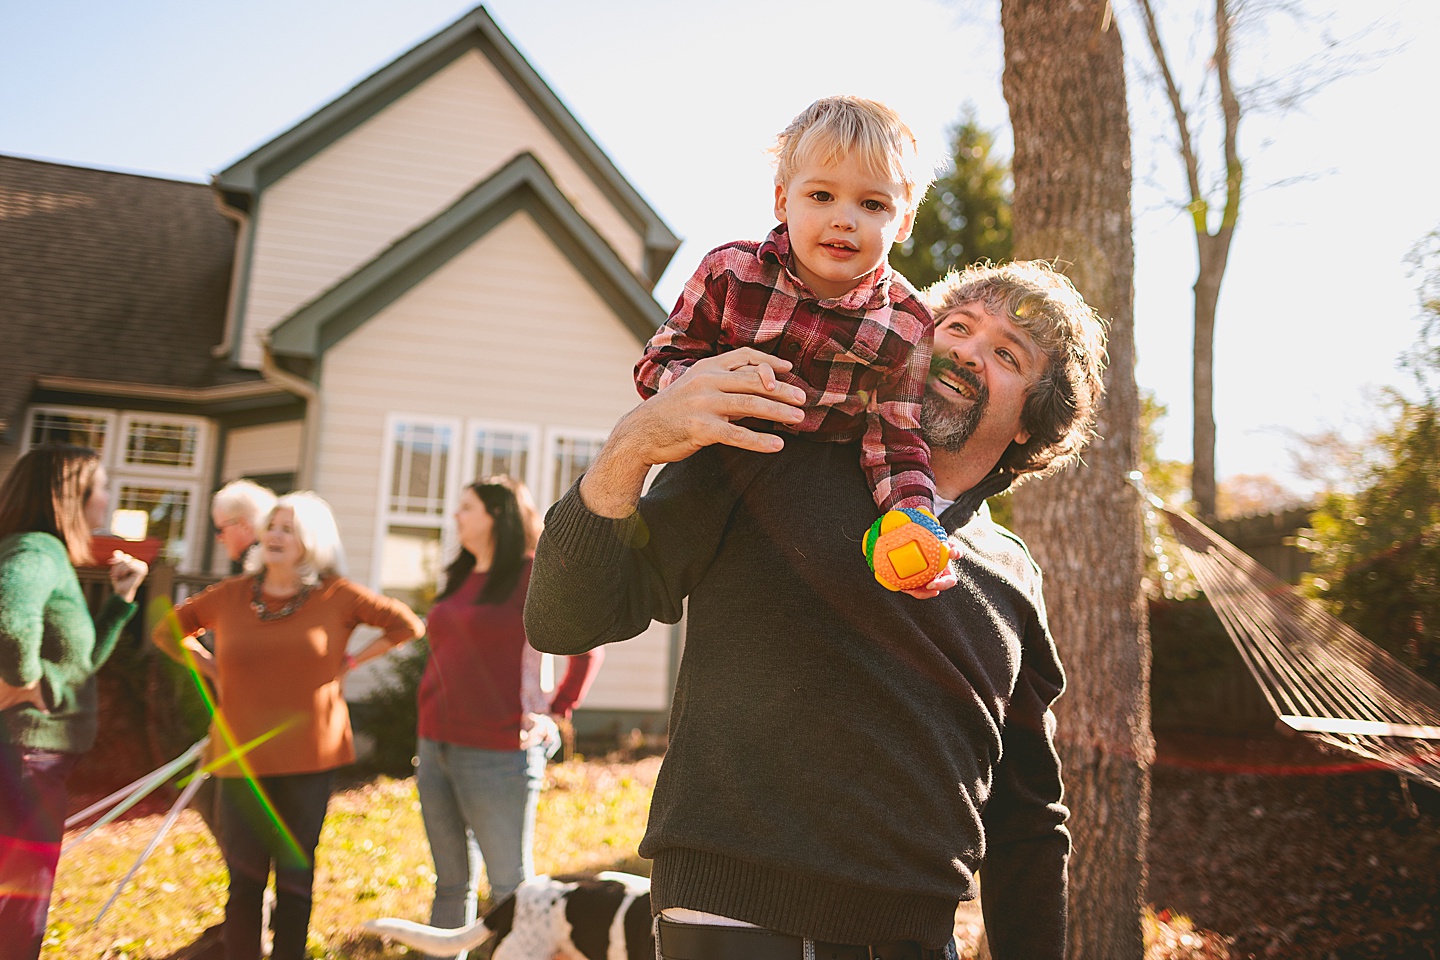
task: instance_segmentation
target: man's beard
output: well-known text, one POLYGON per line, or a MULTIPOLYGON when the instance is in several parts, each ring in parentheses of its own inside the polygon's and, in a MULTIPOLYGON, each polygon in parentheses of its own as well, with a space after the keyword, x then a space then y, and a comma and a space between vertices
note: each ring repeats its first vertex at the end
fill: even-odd
POLYGON ((931 448, 953 453, 960 451, 975 431, 984 415, 988 402, 988 391, 979 378, 970 371, 942 358, 936 358, 932 363, 932 374, 945 373, 953 379, 961 379, 974 390, 977 399, 966 408, 960 409, 928 380, 922 402, 919 421, 922 435, 931 448))

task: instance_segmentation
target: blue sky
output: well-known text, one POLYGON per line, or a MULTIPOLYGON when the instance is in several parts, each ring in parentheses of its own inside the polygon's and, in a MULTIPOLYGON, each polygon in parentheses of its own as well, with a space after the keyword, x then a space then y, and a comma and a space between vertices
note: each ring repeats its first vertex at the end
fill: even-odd
MULTIPOLYGON (((492 0, 486 9, 685 243, 656 290, 666 307, 704 251, 730 239, 761 236, 771 225, 771 173, 763 150, 778 129, 815 97, 844 91, 882 99, 897 107, 938 159, 948 128, 970 102, 984 125, 1005 128, 997 3, 928 0, 838 0, 821 6, 799 0, 729 0, 725 4, 646 0, 492 0)), ((1312 10, 1334 4, 1336 33, 1374 24, 1367 47, 1392 51, 1369 70, 1328 85, 1298 113, 1248 119, 1241 134, 1250 185, 1221 301, 1216 350, 1220 474, 1267 473, 1290 480, 1285 431, 1346 425, 1363 407, 1366 386, 1404 383, 1394 361, 1416 334, 1416 283, 1403 262, 1406 250, 1440 222, 1440 179, 1434 175, 1432 95, 1440 78, 1440 5, 1427 0, 1314 0, 1312 10)), ((463 0, 125 0, 52 0, 43 4, 0 0, 0 153, 200 181, 282 131, 473 6, 463 0)), ((1132 99, 1135 158, 1137 379, 1170 407, 1161 452, 1183 460, 1189 457, 1190 293, 1196 255, 1188 222, 1169 204, 1179 180, 1177 162, 1160 141, 1170 122, 1138 88, 1132 99)), ((1253 39, 1241 62, 1279 63, 1300 53, 1285 30, 1253 39)), ((1139 34, 1128 31, 1127 49, 1139 56, 1139 34)))

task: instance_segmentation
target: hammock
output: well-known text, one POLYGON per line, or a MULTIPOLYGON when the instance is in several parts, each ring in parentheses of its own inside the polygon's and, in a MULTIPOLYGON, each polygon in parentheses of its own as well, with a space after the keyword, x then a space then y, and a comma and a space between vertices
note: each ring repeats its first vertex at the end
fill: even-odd
POLYGON ((1402 665, 1394 657, 1325 611, 1319 604, 1300 595, 1256 561, 1185 512, 1169 510, 1151 496, 1154 512, 1164 517, 1175 534, 1183 556, 1281 723, 1295 731, 1440 789, 1440 690, 1402 665))

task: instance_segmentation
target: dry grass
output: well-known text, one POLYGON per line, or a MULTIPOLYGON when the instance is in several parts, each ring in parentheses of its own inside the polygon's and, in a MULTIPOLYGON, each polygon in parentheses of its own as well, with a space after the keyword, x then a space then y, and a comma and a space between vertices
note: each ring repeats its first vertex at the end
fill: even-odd
MULTIPOLYGON (((189 943, 206 927, 220 921, 226 894, 226 872, 216 846, 198 815, 187 810, 95 929, 89 923, 159 826, 159 815, 108 825, 61 859, 43 960, 162 960, 189 943)), ((335 793, 317 852, 316 896, 310 936, 311 957, 351 960, 378 960, 408 956, 406 950, 358 933, 360 922, 385 915, 424 920, 428 915, 434 877, 413 780, 379 779, 335 793)), ((631 763, 575 762, 550 766, 537 817, 536 867, 541 873, 613 869, 648 872, 648 866, 635 856, 660 758, 650 758, 631 763)))
MULTIPOLYGON (((62 858, 43 960, 163 960, 190 943, 205 927, 220 921, 226 893, 226 872, 213 840, 197 815, 187 810, 96 929, 89 922, 159 826, 158 814, 110 825, 62 858)), ((428 916, 434 878, 413 781, 381 778, 342 790, 333 797, 317 856, 316 897, 310 932, 310 955, 328 960, 394 960, 414 956, 405 949, 358 932, 363 920, 386 916, 423 920, 428 916)), ((572 762, 550 766, 537 817, 536 868, 547 873, 618 869, 647 874, 650 866, 636 856, 660 759, 653 757, 631 762, 607 761, 572 762)), ((1146 917, 1149 960, 1205 960, 1227 956, 1217 937, 1192 929, 1184 917, 1146 917)), ((962 958, 974 958, 982 926, 977 904, 962 904, 955 923, 962 958)))

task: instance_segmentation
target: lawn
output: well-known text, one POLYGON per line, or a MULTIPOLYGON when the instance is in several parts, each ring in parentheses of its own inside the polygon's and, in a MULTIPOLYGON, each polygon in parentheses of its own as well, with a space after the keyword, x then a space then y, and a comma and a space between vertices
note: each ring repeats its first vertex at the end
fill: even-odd
MULTIPOLYGON (((215 843, 197 814, 185 812, 96 928, 90 922, 161 823, 158 814, 109 825, 61 858, 43 960, 161 960, 192 941, 204 928, 221 920, 227 875, 215 843)), ((427 918, 434 878, 413 779, 380 778, 338 791, 332 800, 317 856, 316 896, 310 936, 311 957, 362 960, 408 956, 407 951, 359 933, 361 921, 386 915, 421 920, 427 918)), ((648 864, 634 854, 642 833, 659 760, 658 756, 631 762, 575 761, 550 766, 537 817, 536 866, 541 873, 614 869, 648 873, 648 864)))
MULTIPOLYGON (((226 887, 226 871, 210 835, 197 815, 187 810, 96 928, 90 922, 161 823, 160 812, 109 825, 61 858, 43 960, 163 960, 193 941, 203 929, 221 919, 226 887)), ((316 898, 310 933, 310 956, 330 960, 391 960, 415 955, 358 931, 363 920, 387 916, 423 920, 427 917, 434 879, 413 779, 380 778, 343 787, 333 797, 317 856, 316 898)), ((577 761, 550 766, 537 817, 536 867, 542 873, 616 869, 648 874, 649 864, 636 856, 660 757, 577 761)), ((1193 929, 1186 917, 1147 915, 1148 960, 1198 960, 1227 956, 1217 937, 1193 929)), ((981 929, 978 905, 963 904, 955 922, 962 958, 974 958, 981 929)))

